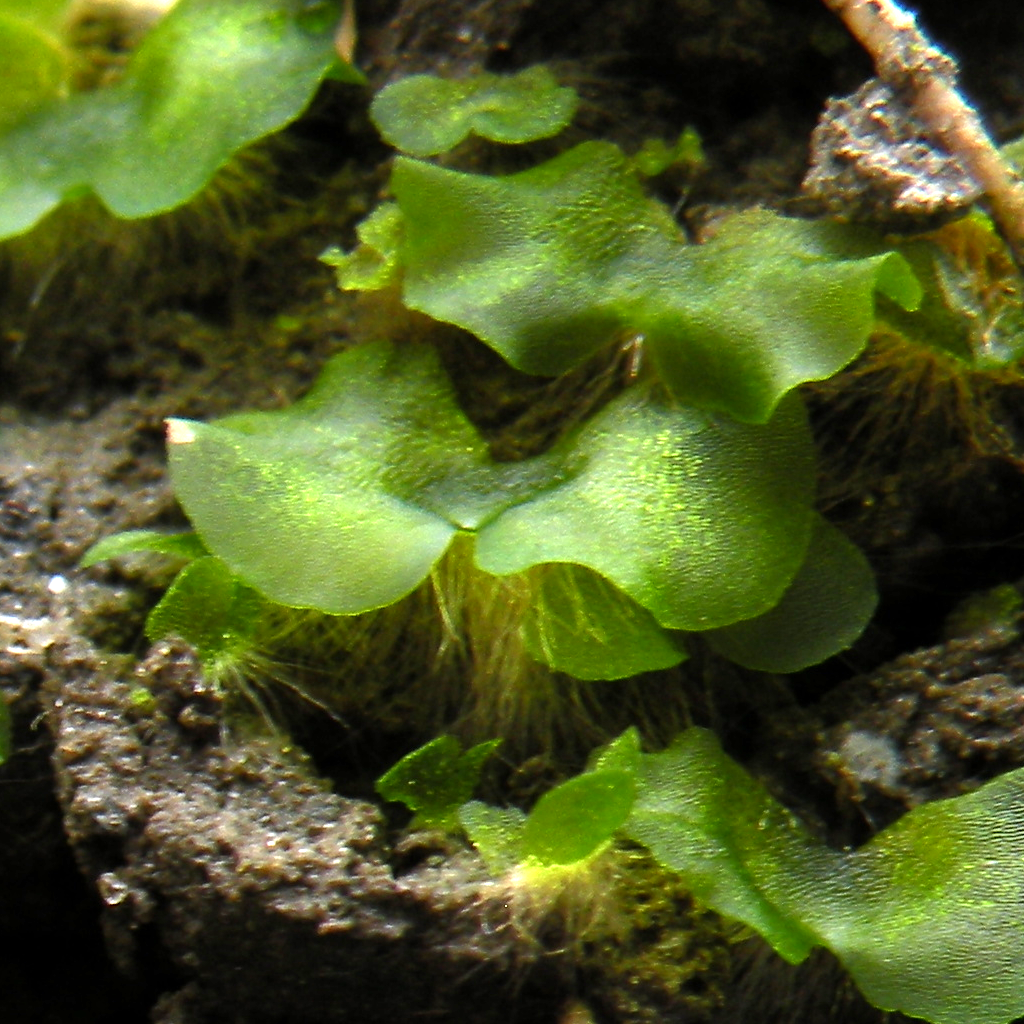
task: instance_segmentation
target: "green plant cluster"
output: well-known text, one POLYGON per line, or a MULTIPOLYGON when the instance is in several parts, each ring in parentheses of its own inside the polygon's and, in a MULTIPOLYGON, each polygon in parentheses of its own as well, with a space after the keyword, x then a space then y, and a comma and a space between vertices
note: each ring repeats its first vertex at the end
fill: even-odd
MULTIPOLYGON (((497 463, 459 406, 434 352, 383 340, 336 356, 310 394, 287 411, 236 415, 212 424, 171 423, 170 466, 176 492, 205 546, 240 582, 277 604, 352 616, 394 603, 423 583, 459 537, 471 540, 476 571, 519 582, 531 595, 515 628, 533 658, 582 679, 620 678, 679 663, 686 657, 685 634, 701 632, 716 649, 751 668, 795 672, 850 645, 871 615, 875 599, 871 573, 859 552, 814 510, 815 453, 796 384, 834 374, 863 348, 872 327, 877 292, 908 309, 918 304, 919 288, 905 261, 868 234, 756 212, 733 217, 703 246, 688 243, 664 207, 644 194, 636 164, 610 144, 592 141, 531 169, 504 177, 462 173, 403 156, 396 160, 391 187, 397 201, 374 212, 360 230, 362 244, 353 254, 329 254, 343 287, 376 288, 398 283, 405 306, 469 330, 518 369, 534 374, 561 375, 625 336, 640 346, 651 371, 542 455, 516 463, 497 463)), ((474 131, 506 140, 518 112, 524 137, 549 132, 572 112, 554 81, 527 71, 501 84, 445 91, 426 76, 387 89, 375 102, 395 143, 423 151, 436 107, 443 141, 474 131)))
POLYGON ((119 218, 145 217, 175 208, 195 196, 237 151, 291 121, 305 108, 318 84, 328 74, 348 82, 363 82, 362 74, 339 60, 333 48, 333 29, 339 12, 333 2, 305 3, 300 0, 180 0, 142 39, 118 80, 95 88, 75 88, 83 58, 67 34, 68 0, 0 0, 0 41, 8 87, 0 98, 0 239, 24 233, 60 203, 92 194, 119 218))
POLYGON ((285 412, 234 416, 214 424, 172 423, 171 469, 177 494, 205 543, 243 581, 276 603, 349 616, 393 603, 417 588, 460 536, 472 540, 476 569, 497 576, 524 575, 534 595, 520 624, 528 650, 552 667, 583 678, 617 678, 677 663, 686 655, 675 630, 713 630, 711 641, 724 648, 750 646, 750 660, 759 661, 753 639, 729 625, 762 614, 794 618, 789 637, 802 624, 808 648, 778 652, 780 661, 803 659, 822 650, 814 627, 825 626, 825 654, 832 653, 838 618, 844 645, 854 639, 873 604, 872 580, 856 551, 812 511, 813 457, 801 408, 788 401, 766 426, 718 422, 633 388, 543 456, 517 463, 496 463, 457 403, 433 350, 380 343, 358 347, 335 358, 309 396, 285 412), (826 610, 817 624, 804 615, 808 603, 826 610), (836 584, 820 575, 833 566, 842 570, 836 584))
MULTIPOLYGON (((108 539, 90 553, 86 563, 143 550, 157 550, 187 563, 147 622, 149 636, 183 635, 215 675, 259 642, 260 623, 277 608, 315 609, 344 623, 405 599, 455 560, 475 580, 507 581, 515 638, 533 661, 582 680, 621 678, 681 663, 694 633, 743 666, 781 672, 800 670, 851 645, 873 612, 873 575, 860 552, 815 510, 815 455, 798 385, 835 375, 864 349, 880 309, 912 335, 943 319, 956 284, 931 241, 896 253, 870 232, 753 211, 728 217, 702 245, 688 242, 666 208, 645 194, 642 178, 693 146, 646 147, 634 158, 607 142, 586 142, 530 169, 503 176, 461 172, 414 157, 443 151, 471 133, 504 143, 551 135, 572 115, 573 102, 548 74, 534 72, 453 85, 420 75, 380 94, 373 109, 388 140, 408 154, 395 158, 390 200, 364 220, 354 252, 328 254, 343 289, 392 289, 408 309, 468 331, 519 371, 555 377, 627 342, 643 362, 616 396, 540 454, 515 462, 499 462, 460 406, 439 357, 430 346, 382 339, 337 354, 308 395, 286 410, 238 414, 212 423, 170 421, 170 470, 176 493, 197 532, 172 537, 144 532, 108 539)), ((662 753, 645 754, 631 731, 597 755, 588 771, 546 794, 528 814, 468 800, 490 743, 465 752, 444 736, 401 762, 379 783, 382 796, 407 802, 420 823, 463 828, 493 871, 532 887, 558 886, 560 873, 580 878, 614 855, 618 835, 640 843, 710 906, 753 927, 794 963, 819 944, 836 952, 871 1001, 943 1024, 999 1024, 1024 1011, 1019 900, 1022 830, 1016 808, 1024 774, 1011 772, 972 795, 917 809, 858 851, 836 852, 823 846, 720 750, 711 734, 692 728, 662 753)), ((941 348, 951 353, 959 342, 951 325, 941 348)))
POLYGON ((491 748, 482 745, 462 754, 453 739, 445 736, 403 758, 378 784, 383 796, 421 809, 423 783, 447 776, 458 783, 431 786, 430 815, 418 823, 442 827, 457 819, 494 874, 528 890, 579 885, 580 874, 599 872, 602 858, 616 857, 616 836, 644 845, 663 867, 677 874, 701 902, 758 931, 788 962, 799 963, 818 945, 835 952, 872 1004, 942 1024, 1003 1024, 1024 1012, 1024 938, 1019 895, 1024 873, 1024 825, 1018 808, 1024 792, 1024 768, 1007 774, 969 795, 919 806, 856 851, 837 851, 826 846, 722 751, 712 732, 691 727, 660 753, 642 753, 636 730, 629 730, 594 756, 588 770, 545 793, 529 813, 464 799, 469 761, 478 769, 491 748))

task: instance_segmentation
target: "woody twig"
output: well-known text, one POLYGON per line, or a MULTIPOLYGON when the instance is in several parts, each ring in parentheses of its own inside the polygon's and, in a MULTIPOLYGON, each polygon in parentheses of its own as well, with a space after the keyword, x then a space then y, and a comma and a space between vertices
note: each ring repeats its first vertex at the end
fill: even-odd
POLYGON ((892 0, 823 0, 872 56, 879 78, 905 98, 910 109, 932 133, 936 142, 957 159, 982 190, 996 226, 1013 253, 1019 267, 1024 268, 1024 184, 1000 154, 984 128, 975 109, 964 99, 957 86, 958 67, 953 59, 932 44, 917 25, 914 15, 892 0))

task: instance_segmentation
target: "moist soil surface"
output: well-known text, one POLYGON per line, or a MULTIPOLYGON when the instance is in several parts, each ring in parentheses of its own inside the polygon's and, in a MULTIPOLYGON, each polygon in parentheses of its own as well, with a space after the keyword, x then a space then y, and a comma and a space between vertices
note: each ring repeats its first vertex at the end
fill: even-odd
MULTIPOLYGON (((13 711, 13 755, 0 770, 0 990, 7 1018, 35 1024, 313 1024, 411 1021, 566 1022, 845 1022, 881 1020, 824 952, 795 968, 679 892, 638 850, 631 912, 642 925, 602 942, 577 942, 557 921, 531 929, 510 918, 502 890, 463 841, 438 833, 407 833, 401 812, 374 799, 373 779, 431 732, 357 707, 340 716, 284 692, 267 696, 269 726, 205 680, 190 649, 172 639, 149 646, 142 626, 171 576, 164 563, 143 557, 81 571, 81 555, 101 537, 132 528, 185 529, 166 477, 162 421, 169 416, 206 419, 240 409, 279 409, 305 392, 330 354, 377 336, 418 339, 433 331, 468 413, 508 458, 542 446, 567 402, 565 389, 509 373, 469 338, 431 328, 389 304, 339 292, 317 256, 330 244, 353 245, 354 227, 385 192, 390 155, 367 120, 368 96, 391 80, 425 70, 454 76, 547 63, 582 95, 580 111, 564 142, 608 138, 628 149, 693 125, 706 147, 707 166, 698 176, 653 183, 695 237, 724 210, 758 204, 793 213, 816 212, 799 188, 810 158, 812 131, 829 97, 851 94, 873 73, 868 60, 816 0, 558 0, 362 0, 358 56, 372 89, 327 83, 300 121, 250 154, 188 209, 144 223, 116 223, 96 208, 60 212, 0 254, 0 690, 13 711)), ((922 801, 963 792, 1024 761, 1024 651, 1013 619, 948 625, 964 597, 1024 577, 1024 476, 1013 429, 1018 393, 1011 387, 996 402, 1007 445, 989 452, 943 430, 903 460, 898 430, 869 450, 857 441, 863 408, 884 400, 884 375, 856 374, 857 401, 835 399, 844 381, 809 396, 821 438, 823 510, 863 547, 877 572, 882 601, 875 622, 852 652, 794 678, 751 676, 698 653, 683 674, 630 684, 628 705, 649 723, 672 687, 686 719, 716 729, 728 749, 831 843, 856 844, 922 801)), ((961 62, 965 88, 1001 141, 1024 131, 1024 20, 1003 0, 929 1, 922 22, 961 62)), ((556 751, 526 741, 505 763, 498 796, 523 802, 578 766, 593 736, 556 751)), ((463 167, 546 156, 545 144, 511 158, 475 142, 459 151, 463 167)))

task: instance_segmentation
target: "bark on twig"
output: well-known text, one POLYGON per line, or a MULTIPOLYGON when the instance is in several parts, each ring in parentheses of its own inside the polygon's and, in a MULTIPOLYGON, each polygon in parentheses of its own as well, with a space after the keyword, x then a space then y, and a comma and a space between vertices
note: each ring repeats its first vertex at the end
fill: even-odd
POLYGON ((995 224, 1011 249, 1019 266, 1024 267, 1024 184, 1000 154, 984 128, 976 111, 963 97, 957 87, 958 68, 954 60, 930 42, 917 25, 914 15, 892 0, 823 0, 871 55, 880 78, 907 98, 908 106, 930 130, 938 143, 958 159, 985 194, 995 224))

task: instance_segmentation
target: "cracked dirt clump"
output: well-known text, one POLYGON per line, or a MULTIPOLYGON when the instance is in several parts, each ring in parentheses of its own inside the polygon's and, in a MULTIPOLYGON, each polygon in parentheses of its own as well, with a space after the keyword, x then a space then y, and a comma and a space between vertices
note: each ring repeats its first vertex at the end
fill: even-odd
POLYGON ((529 969, 539 954, 506 926, 503 906, 489 897, 492 883, 469 851, 421 861, 398 878, 390 868, 386 824, 377 806, 334 795, 303 759, 270 739, 221 744, 216 694, 204 683, 186 649, 161 643, 133 673, 72 639, 53 651, 54 664, 65 680, 52 705, 55 765, 68 834, 84 872, 95 881, 104 903, 104 932, 120 968, 130 974, 142 968, 158 940, 168 961, 160 970, 181 988, 165 995, 157 1021, 212 1021, 226 1006, 245 1021, 392 1021, 432 1010, 458 1013, 461 1020, 488 1021, 506 1018, 492 994, 515 982, 522 1005, 554 1014, 552 1000, 564 994, 564 984, 554 984, 559 957, 548 957, 539 971, 529 969))
POLYGON ((958 795, 1024 763, 1024 686, 1021 682, 1024 654, 1018 629, 995 628, 904 655, 867 677, 857 680, 826 703, 825 716, 827 723, 816 758, 822 775, 833 783, 841 799, 849 800, 879 829, 909 808, 928 801, 958 795))

